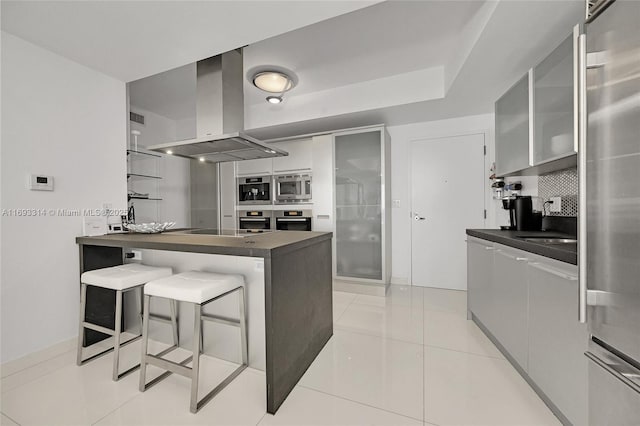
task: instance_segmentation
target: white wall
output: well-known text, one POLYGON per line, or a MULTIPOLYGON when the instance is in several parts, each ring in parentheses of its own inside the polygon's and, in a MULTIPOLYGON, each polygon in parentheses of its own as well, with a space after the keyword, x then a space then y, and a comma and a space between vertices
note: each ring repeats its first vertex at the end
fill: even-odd
POLYGON ((1 362, 6 362, 76 336, 79 298, 78 249, 74 239, 82 233, 82 218, 51 215, 50 209, 101 209, 106 202, 116 209, 126 209, 126 96, 124 83, 90 69, 3 32, 2 37, 2 114, 1 179, 2 209, 44 209, 46 216, 30 217, 2 216, 1 320, 1 362), (26 183, 29 172, 54 176, 55 191, 51 192, 28 191, 26 183))
MULTIPOLYGON (((485 114, 451 119, 388 127, 391 140, 391 149, 392 173, 391 182, 392 200, 400 200, 400 208, 392 208, 392 283, 401 284, 409 283, 411 264, 411 219, 410 215, 411 203, 409 186, 410 176, 410 142, 414 140, 474 133, 487 133, 486 142, 488 151, 485 163, 488 189, 490 182, 488 178, 491 174, 489 170, 494 157, 494 114, 485 114)), ((487 188, 486 195, 486 207, 489 212, 485 227, 495 227, 495 204, 490 201, 491 194, 487 188)))

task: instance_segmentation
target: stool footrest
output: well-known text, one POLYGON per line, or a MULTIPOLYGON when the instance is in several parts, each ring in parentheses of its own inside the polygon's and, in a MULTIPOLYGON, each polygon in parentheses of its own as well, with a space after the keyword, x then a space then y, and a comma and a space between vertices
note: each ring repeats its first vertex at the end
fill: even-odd
MULTIPOLYGON (((81 361, 78 365, 83 365, 88 362, 95 359, 114 351, 114 347, 111 347, 97 354, 91 356, 81 361)), ((131 343, 140 339, 141 339, 142 335, 138 335, 122 343, 119 344, 121 348, 131 343)), ((139 368, 139 363, 138 365, 134 368, 139 368)), ((126 373, 122 373, 122 376, 123 375, 129 372, 124 372, 126 373)), ((97 344, 101 342, 96 343, 97 344)))
POLYGON ((160 322, 166 323, 171 325, 172 324, 172 320, 170 316, 166 316, 162 315, 149 313, 149 318, 150 320, 154 320, 160 322))
POLYGON ((146 361, 147 363, 171 372, 190 378, 192 369, 182 364, 186 362, 179 363, 172 361, 153 355, 148 354, 146 357, 146 361))
MULTIPOLYGON (((144 390, 146 390, 164 379, 170 375, 173 374, 173 371, 167 370, 159 376, 144 385, 144 390)), ((193 358, 193 356, 191 355, 180 363, 180 365, 183 365, 189 363, 193 358)), ((174 349, 177 347, 171 347, 173 348, 168 348, 170 349, 174 349)), ((159 354, 155 356, 160 356, 162 352, 159 354)), ((143 389, 140 390, 143 391, 143 389)), ((187 368, 189 367, 184 367, 187 368)))
POLYGON ((204 320, 211 322, 219 323, 238 327, 240 326, 240 320, 238 319, 230 318, 222 316, 215 315, 202 313, 201 315, 201 319, 204 320))
POLYGON ((85 321, 83 322, 82 323, 82 327, 96 331, 112 336, 115 334, 114 330, 101 326, 91 323, 85 321))

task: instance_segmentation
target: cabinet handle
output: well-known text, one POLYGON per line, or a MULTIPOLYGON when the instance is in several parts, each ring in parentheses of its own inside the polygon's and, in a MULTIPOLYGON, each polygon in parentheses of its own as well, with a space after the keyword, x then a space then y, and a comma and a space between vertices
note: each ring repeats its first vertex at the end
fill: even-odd
POLYGON ((540 263, 535 262, 528 264, 531 266, 535 268, 551 274, 567 280, 574 281, 578 280, 577 276, 564 273, 553 268, 548 267, 540 263))
POLYGON ((483 248, 486 250, 494 250, 494 247, 486 246, 483 248))
POLYGON ((522 257, 516 257, 516 260, 519 261, 528 261, 528 258, 522 257))
POLYGON ((256 172, 246 173, 241 173, 236 176, 240 177, 253 176, 267 175, 271 175, 273 173, 270 171, 260 171, 256 172))
POLYGON ((297 168, 295 169, 282 169, 274 170, 274 173, 290 172, 301 171, 309 171, 312 169, 308 168, 297 168))

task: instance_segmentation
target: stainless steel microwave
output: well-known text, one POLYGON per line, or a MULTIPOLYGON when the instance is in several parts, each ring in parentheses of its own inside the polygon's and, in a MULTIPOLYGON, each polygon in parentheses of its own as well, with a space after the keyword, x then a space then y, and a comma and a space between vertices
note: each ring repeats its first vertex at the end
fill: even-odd
POLYGON ((275 187, 275 202, 281 204, 307 202, 312 199, 311 185, 312 179, 310 174, 299 174, 297 175, 279 175, 274 177, 275 187))

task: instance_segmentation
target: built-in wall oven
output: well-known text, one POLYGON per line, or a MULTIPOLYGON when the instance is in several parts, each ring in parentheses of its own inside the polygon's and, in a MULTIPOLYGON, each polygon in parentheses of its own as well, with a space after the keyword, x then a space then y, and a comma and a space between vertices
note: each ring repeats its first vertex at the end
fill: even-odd
POLYGON ((272 221, 272 210, 237 210, 238 222, 238 229, 245 230, 250 230, 256 232, 266 231, 271 229, 272 221))
POLYGON ((276 227, 277 230, 286 231, 312 231, 312 210, 284 210, 282 211, 274 211, 276 227))
POLYGON ((238 205, 260 205, 271 204, 271 176, 256 176, 252 177, 245 177, 237 178, 238 194, 238 205))
POLYGON ((297 174, 295 175, 278 175, 274 177, 275 187, 275 202, 279 204, 308 202, 312 200, 311 186, 311 174, 297 174))

